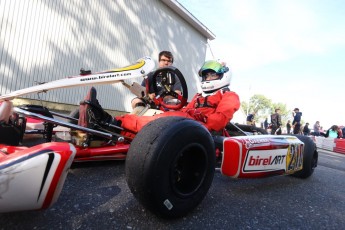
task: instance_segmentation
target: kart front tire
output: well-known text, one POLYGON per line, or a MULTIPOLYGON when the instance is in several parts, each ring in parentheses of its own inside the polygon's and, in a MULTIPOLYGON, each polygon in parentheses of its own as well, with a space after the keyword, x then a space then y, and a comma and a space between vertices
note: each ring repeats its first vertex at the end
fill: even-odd
POLYGON ((184 216, 195 208, 205 197, 211 185, 213 179, 215 166, 215 151, 213 139, 208 130, 196 121, 180 117, 164 117, 153 121, 146 125, 136 136, 132 142, 127 155, 126 164, 126 177, 128 185, 131 191, 143 206, 155 214, 165 218, 174 218, 184 216))
POLYGON ((299 135, 293 135, 295 136, 301 141, 304 143, 303 162, 303 169, 293 174, 292 175, 292 176, 300 178, 307 178, 311 176, 313 174, 314 170, 317 166, 318 158, 318 154, 317 150, 316 145, 312 140, 312 139, 307 136, 299 135))

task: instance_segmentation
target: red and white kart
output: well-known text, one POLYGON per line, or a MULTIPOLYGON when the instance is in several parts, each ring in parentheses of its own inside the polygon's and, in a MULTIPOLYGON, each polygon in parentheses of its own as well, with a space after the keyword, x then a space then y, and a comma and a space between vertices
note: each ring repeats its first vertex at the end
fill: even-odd
MULTIPOLYGON (((255 178, 285 174, 303 178, 310 177, 317 165, 318 155, 314 142, 307 136, 290 136, 252 135, 265 132, 246 125, 241 126, 229 123, 221 133, 211 133, 199 122, 188 118, 172 116, 156 119, 146 125, 136 134, 122 128, 97 104, 96 93, 92 90, 81 104, 79 111, 79 119, 51 112, 47 108, 30 105, 14 108, 14 112, 8 122, 1 124, 0 143, 0 212, 6 212, 43 209, 51 206, 58 198, 72 161, 109 160, 126 160, 126 177, 129 188, 142 205, 154 213, 164 217, 179 217, 185 215, 196 207, 203 199, 211 186, 216 165, 223 175, 235 178, 255 178), (21 139, 31 133, 25 131, 27 117, 44 121, 44 129, 39 131, 47 142, 31 147, 19 146, 21 139), (68 128, 72 139, 68 142, 51 142, 56 134, 53 130, 56 125, 68 128), (69 122, 54 117, 73 120, 69 122)), ((43 84, 0 96, 0 116, 9 112, 1 108, 10 105, 8 100, 30 93, 41 92, 57 88, 91 84, 103 84, 109 82, 119 82, 141 76, 143 77, 155 67, 151 58, 146 57, 138 60, 135 64, 122 68, 95 74, 88 73, 43 84)), ((168 109, 178 110, 186 103, 188 96, 186 83, 180 71, 173 66, 156 70, 155 76, 160 75, 165 92, 154 99, 155 103, 161 106, 161 113, 168 109), (183 89, 182 96, 171 91, 172 82, 170 78, 173 73, 180 79, 183 89), (166 95, 176 98, 172 102, 163 100, 166 95)), ((146 108, 142 116, 155 114, 159 111, 146 108)))

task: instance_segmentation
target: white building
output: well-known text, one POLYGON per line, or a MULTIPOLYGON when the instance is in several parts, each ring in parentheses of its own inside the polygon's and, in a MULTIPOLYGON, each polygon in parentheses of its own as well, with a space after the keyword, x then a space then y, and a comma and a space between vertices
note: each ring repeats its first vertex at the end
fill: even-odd
MULTIPOLYGON (((145 56, 150 56, 157 60, 158 53, 162 50, 169 50, 174 54, 175 60, 174 64, 186 77, 190 97, 196 93, 198 80, 197 71, 205 59, 207 41, 216 38, 212 32, 175 0, 142 0, 114 1, 110 0, 94 1, 72 0, 39 0, 35 1, 11 0, 0 0, 0 7, 0 94, 4 94, 36 84, 79 74, 80 68, 89 69, 96 72, 123 66, 133 63, 139 58, 145 56)), ((130 101, 134 96, 121 84, 97 86, 99 100, 103 107, 107 109, 122 111, 130 111, 130 101)), ((77 105, 84 96, 89 87, 55 90, 39 96, 47 102, 77 105)), ((38 99, 38 95, 29 95, 29 99, 38 99)), ((141 78, 136 80, 141 83, 141 78)))

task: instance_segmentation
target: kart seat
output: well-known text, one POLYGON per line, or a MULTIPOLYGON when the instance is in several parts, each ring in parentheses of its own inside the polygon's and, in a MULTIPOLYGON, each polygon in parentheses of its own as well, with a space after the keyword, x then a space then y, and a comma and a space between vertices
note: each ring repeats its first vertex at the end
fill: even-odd
POLYGON ((106 124, 111 124, 116 125, 117 123, 115 119, 109 114, 103 110, 102 106, 99 103, 97 99, 97 92, 95 88, 91 87, 83 101, 80 102, 79 110, 79 114, 78 125, 89 128, 95 128, 99 126, 102 126, 106 124))
POLYGON ((0 104, 0 122, 5 123, 7 124, 9 121, 9 119, 12 114, 13 105, 11 101, 5 101, 1 103, 0 104))

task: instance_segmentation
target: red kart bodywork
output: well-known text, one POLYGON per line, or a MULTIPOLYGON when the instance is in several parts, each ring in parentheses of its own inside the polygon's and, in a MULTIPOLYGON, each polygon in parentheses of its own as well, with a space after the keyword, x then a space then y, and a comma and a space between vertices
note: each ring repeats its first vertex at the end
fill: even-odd
POLYGON ((236 178, 252 178, 265 177, 270 175, 287 174, 291 174, 302 169, 303 163, 303 152, 304 144, 298 138, 291 136, 247 136, 243 137, 229 137, 224 140, 224 150, 221 171, 224 175, 236 178))
POLYGON ((53 142, 38 145, 30 148, 24 147, 0 145, 0 212, 6 212, 28 210, 34 210, 49 208, 58 198, 62 188, 70 166, 75 156, 75 149, 73 145, 66 143, 59 143, 53 142))
POLYGON ((126 156, 127 151, 128 152, 130 145, 129 143, 117 143, 119 144, 102 147, 92 147, 86 148, 80 147, 76 147, 76 155, 74 161, 77 162, 87 161, 110 160, 125 160, 126 156))

